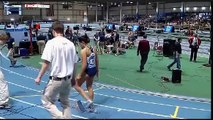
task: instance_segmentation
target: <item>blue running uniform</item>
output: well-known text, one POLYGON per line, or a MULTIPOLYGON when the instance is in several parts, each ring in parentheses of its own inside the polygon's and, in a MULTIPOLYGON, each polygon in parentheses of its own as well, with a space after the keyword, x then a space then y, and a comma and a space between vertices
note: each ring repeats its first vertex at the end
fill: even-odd
POLYGON ((95 76, 97 72, 95 60, 95 54, 93 50, 94 49, 91 49, 91 53, 90 56, 87 57, 87 63, 86 72, 85 70, 86 74, 87 74, 91 77, 95 76))

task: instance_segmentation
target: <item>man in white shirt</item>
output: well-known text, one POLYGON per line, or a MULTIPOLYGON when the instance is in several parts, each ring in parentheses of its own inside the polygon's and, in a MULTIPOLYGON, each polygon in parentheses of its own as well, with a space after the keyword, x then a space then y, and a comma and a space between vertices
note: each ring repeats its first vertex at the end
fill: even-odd
POLYGON ((49 68, 50 72, 49 82, 48 83, 43 93, 41 100, 44 107, 49 111, 52 116, 53 119, 70 119, 71 117, 71 112, 69 98, 71 86, 73 86, 72 83, 75 79, 76 64, 78 59, 77 58, 75 47, 73 43, 69 40, 63 36, 64 27, 62 23, 58 21, 52 24, 54 38, 46 43, 41 59, 43 59, 43 63, 40 71, 36 79, 35 80, 36 84, 40 84, 41 79, 47 69, 49 68), (57 99, 58 94, 63 110, 61 111, 56 107, 55 102, 57 99))
MULTIPOLYGON (((2 72, 0 68, 0 87, 1 85, 0 90, 0 109, 3 109, 10 108, 9 101, 9 94, 8 85, 4 78, 4 74, 2 72)), ((3 31, 0 31, 0 46, 1 46, 0 50, 4 49, 3 48, 6 43, 8 38, 7 34, 3 31)), ((0 57, 2 57, 2 55, 1 51, 0 52, 1 53, 0 57)))

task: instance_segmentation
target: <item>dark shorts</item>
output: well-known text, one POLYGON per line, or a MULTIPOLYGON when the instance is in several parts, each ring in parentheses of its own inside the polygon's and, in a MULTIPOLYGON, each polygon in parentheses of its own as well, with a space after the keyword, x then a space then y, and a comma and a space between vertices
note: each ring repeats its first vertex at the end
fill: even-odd
POLYGON ((86 72, 86 75, 87 73, 89 77, 92 77, 96 75, 97 71, 96 67, 92 68, 87 68, 85 72, 86 72))

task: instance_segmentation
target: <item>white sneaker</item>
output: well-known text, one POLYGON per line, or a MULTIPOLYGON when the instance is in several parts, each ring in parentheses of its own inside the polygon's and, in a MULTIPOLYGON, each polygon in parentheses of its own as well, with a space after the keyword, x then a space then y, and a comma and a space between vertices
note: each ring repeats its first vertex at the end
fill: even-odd
POLYGON ((87 112, 96 112, 95 107, 93 103, 94 102, 87 102, 85 106, 87 112))
POLYGON ((0 105, 0 109, 10 109, 12 107, 7 103, 0 105))

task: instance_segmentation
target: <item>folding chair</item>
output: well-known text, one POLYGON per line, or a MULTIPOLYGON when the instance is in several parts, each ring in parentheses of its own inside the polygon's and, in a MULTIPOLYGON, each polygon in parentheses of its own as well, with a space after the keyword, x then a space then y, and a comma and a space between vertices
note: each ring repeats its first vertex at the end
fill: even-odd
POLYGON ((158 46, 158 42, 154 42, 153 50, 156 51, 158 46))
POLYGON ((158 46, 156 51, 157 55, 163 55, 163 46, 158 46))
POLYGON ((162 59, 163 61, 163 46, 158 46, 156 50, 156 52, 155 50, 153 56, 157 57, 157 59, 161 61, 162 59))

